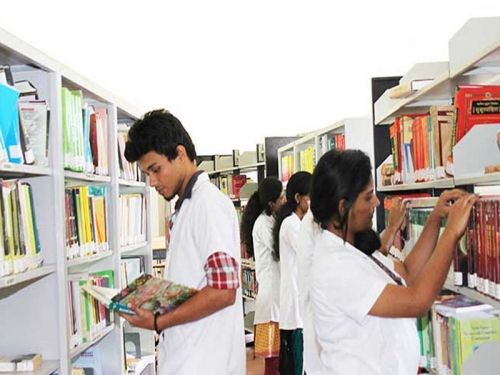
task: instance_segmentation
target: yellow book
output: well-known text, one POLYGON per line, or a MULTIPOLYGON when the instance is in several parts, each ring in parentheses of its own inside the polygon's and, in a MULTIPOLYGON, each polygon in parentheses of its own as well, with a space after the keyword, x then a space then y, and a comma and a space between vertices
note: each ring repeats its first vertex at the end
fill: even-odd
POLYGON ((96 196, 95 199, 96 221, 98 237, 98 243, 107 243, 106 218, 105 205, 105 201, 103 196, 96 196))

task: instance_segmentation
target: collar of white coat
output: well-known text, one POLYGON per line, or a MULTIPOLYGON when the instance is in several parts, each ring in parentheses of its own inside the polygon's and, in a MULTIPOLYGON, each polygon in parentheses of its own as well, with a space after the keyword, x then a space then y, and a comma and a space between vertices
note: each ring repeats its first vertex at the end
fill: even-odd
POLYGON ((320 235, 327 244, 332 244, 335 251, 343 252, 344 251, 349 251, 355 254, 367 259, 367 256, 348 242, 343 240, 342 238, 328 230, 324 229, 321 229, 321 233, 320 235))
POLYGON ((190 179, 186 185, 186 189, 182 197, 179 198, 175 205, 175 211, 179 211, 183 203, 187 199, 191 199, 193 191, 195 191, 200 184, 206 181, 209 181, 208 175, 202 171, 196 171, 190 179))

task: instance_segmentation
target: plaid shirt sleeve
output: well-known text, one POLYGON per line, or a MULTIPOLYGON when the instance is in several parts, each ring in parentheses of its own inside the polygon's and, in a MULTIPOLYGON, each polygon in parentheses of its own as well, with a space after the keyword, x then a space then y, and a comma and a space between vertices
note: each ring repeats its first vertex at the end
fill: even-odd
POLYGON ((239 277, 239 266, 237 261, 227 253, 218 251, 209 256, 205 264, 204 269, 206 273, 207 281, 207 286, 218 289, 234 289, 238 288, 240 284, 239 277))

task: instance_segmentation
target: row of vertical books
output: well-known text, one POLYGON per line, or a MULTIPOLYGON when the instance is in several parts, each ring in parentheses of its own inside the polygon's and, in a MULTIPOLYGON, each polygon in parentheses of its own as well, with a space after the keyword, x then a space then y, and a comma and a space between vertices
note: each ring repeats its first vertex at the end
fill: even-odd
POLYGON ((240 191, 243 186, 247 181, 247 175, 235 175, 229 174, 227 175, 221 175, 212 177, 212 182, 219 188, 221 192, 228 196, 232 199, 240 199, 240 191))
POLYGON ((312 173, 314 169, 314 167, 316 163, 315 147, 313 146, 309 146, 299 152, 299 157, 300 171, 306 171, 312 173))
POLYGON ((431 106, 429 111, 424 113, 405 114, 397 117, 389 129, 392 154, 392 162, 382 164, 380 185, 408 184, 418 182, 433 181, 454 175, 453 160, 453 148, 476 124, 500 124, 500 86, 461 85, 456 88, 453 106, 431 106))
POLYGON ((143 194, 135 193, 128 194, 120 194, 119 200, 120 220, 120 246, 126 246, 146 241, 146 216, 145 199, 143 194))
POLYGON ((473 356, 483 344, 494 343, 500 343, 500 311, 493 309, 490 305, 477 302, 461 295, 443 295, 434 303, 429 313, 418 319, 417 324, 420 342, 420 366, 430 369, 440 375, 462 375, 465 362, 471 361, 473 356))
POLYGON ((120 262, 120 275, 119 279, 121 288, 124 288, 143 273, 145 272, 145 255, 128 255, 126 256, 122 256, 120 262))
POLYGON ((37 90, 29 81, 14 82, 9 66, 0 66, 0 161, 16 164, 27 164, 48 167, 48 150, 49 108, 46 100, 38 100, 37 90))
POLYGON ((127 136, 129 128, 124 124, 118 124, 117 143, 118 141, 118 159, 120 174, 120 178, 131 181, 136 181, 145 182, 145 174, 141 172, 140 168, 136 162, 132 163, 128 162, 125 157, 125 148, 128 137, 127 136))
POLYGON ((66 258, 71 259, 99 254, 109 250, 109 246, 107 228, 107 215, 106 198, 107 190, 105 186, 95 185, 82 185, 84 186, 69 187, 65 189, 66 251, 67 251, 66 258))
POLYGON ((280 179, 284 182, 288 181, 295 171, 294 161, 294 157, 292 153, 288 154, 284 154, 281 158, 281 174, 280 179))
POLYGON ((452 160, 452 143, 455 111, 453 106, 431 106, 429 113, 410 114, 397 117, 389 129, 393 163, 393 167, 383 171, 383 176, 390 177, 382 181, 385 185, 431 181, 444 178, 449 174, 452 160))
POLYGON ((29 184, 16 180, 0 180, 1 187, 0 194, 0 277, 11 274, 23 272, 29 269, 33 269, 40 266, 43 262, 34 205, 32 188, 29 184))
POLYGON ((345 141, 345 135, 341 133, 328 133, 319 137, 320 156, 328 151, 334 149, 339 150, 343 150, 346 148, 345 141))
POLYGON ((63 149, 64 151, 64 168, 70 170, 77 172, 83 172, 91 174, 104 175, 109 175, 108 158, 108 112, 106 108, 93 105, 86 103, 83 94, 81 90, 73 90, 63 87, 61 92, 62 96, 63 149))
POLYGON ((87 273, 77 273, 69 274, 68 279, 68 308, 70 327, 70 344, 72 349, 94 338, 107 326, 112 323, 112 316, 102 303, 100 303, 90 295, 84 292, 81 288, 84 285, 94 285, 104 287, 114 287, 114 272, 111 270, 105 270, 89 274, 87 273))
MULTIPOLYGON (((497 241, 500 237, 500 196, 490 196, 486 195, 480 197, 473 207, 465 235, 459 242, 453 258, 453 265, 450 276, 456 286, 465 286, 496 299, 500 299, 500 245, 497 241)), ((411 200, 407 210, 407 225, 404 230, 404 239, 406 243, 402 252, 406 256, 416 243, 438 198, 424 197, 428 194, 422 194, 404 195, 400 196, 411 200)), ((387 213, 390 208, 391 199, 385 199, 384 204, 387 219, 387 213)), ((441 224, 441 231, 444 230, 445 220, 441 224)))
POLYGON ((242 264, 241 268, 242 276, 242 292, 243 296, 255 299, 257 295, 257 291, 258 287, 256 279, 255 268, 253 261, 246 259, 242 259, 242 264))
POLYGON ((466 234, 466 251, 462 256, 461 261, 456 264, 458 276, 455 281, 455 285, 465 285, 487 295, 500 300, 500 196, 482 196, 475 204, 471 215, 469 219, 468 228, 466 234))

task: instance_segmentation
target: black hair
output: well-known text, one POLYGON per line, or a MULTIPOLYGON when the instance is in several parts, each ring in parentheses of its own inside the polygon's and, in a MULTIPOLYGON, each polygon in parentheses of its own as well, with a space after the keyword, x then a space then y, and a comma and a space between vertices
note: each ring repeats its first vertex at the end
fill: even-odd
POLYGON ((365 254, 369 256, 375 251, 380 249, 381 245, 381 241, 380 237, 378 233, 372 229, 369 229, 355 233, 354 238, 354 246, 365 254))
POLYGON ((129 130, 125 151, 125 158, 130 162, 135 162, 148 152, 153 151, 166 156, 169 161, 177 157, 177 146, 182 145, 186 150, 187 155, 192 162, 196 159, 196 150, 190 136, 181 123, 176 117, 166 110, 162 109, 158 109, 146 113, 142 119, 137 120, 129 130))
POLYGON ((279 261, 280 259, 279 236, 280 229, 283 221, 295 211, 298 205, 297 201, 295 199, 295 194, 304 195, 310 194, 312 174, 308 172, 302 171, 292 175, 287 184, 286 189, 286 202, 277 213, 275 224, 273 230, 273 256, 274 260, 279 261))
POLYGON ((281 181, 273 177, 267 177, 260 182, 259 185, 258 190, 252 194, 243 211, 241 222, 241 240, 246 245, 247 253, 252 258, 254 254, 252 233, 255 222, 261 213, 265 211, 267 215, 271 215, 271 209, 268 203, 276 201, 280 196, 283 189, 281 181))
POLYGON ((312 182, 310 208, 313 214, 315 221, 319 223, 322 228, 326 229, 329 223, 333 223, 335 229, 342 230, 345 241, 348 229, 348 216, 351 208, 359 194, 364 190, 369 183, 371 176, 371 165, 369 157, 360 150, 346 150, 342 151, 334 150, 330 150, 321 157, 313 173, 312 182), (344 208, 343 212, 339 212, 339 202, 344 199, 344 208))

